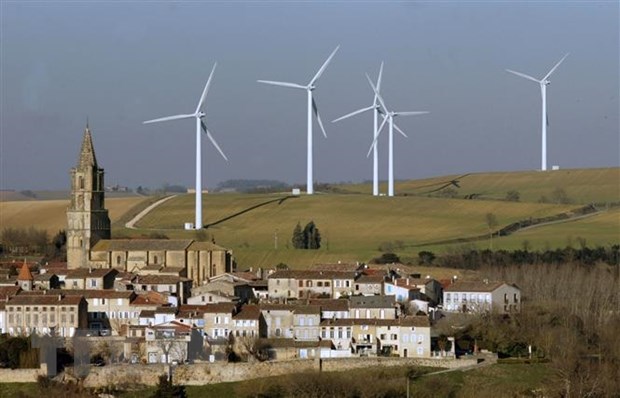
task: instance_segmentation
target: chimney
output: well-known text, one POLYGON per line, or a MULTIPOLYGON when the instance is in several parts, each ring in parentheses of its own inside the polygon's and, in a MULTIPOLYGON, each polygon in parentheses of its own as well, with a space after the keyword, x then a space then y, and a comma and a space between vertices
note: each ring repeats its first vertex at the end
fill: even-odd
POLYGON ((58 294, 58 301, 61 301, 62 299, 62 294, 58 294))
POLYGON ((409 286, 409 279, 407 276, 406 281, 406 285, 409 286))

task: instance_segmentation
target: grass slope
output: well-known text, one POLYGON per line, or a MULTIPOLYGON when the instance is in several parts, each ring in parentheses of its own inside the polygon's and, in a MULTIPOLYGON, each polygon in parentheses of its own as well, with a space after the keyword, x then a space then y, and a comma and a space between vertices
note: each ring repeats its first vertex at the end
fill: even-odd
MULTIPOLYGON (((19 228, 26 228, 33 226, 39 229, 43 229, 47 230, 49 234, 54 234, 59 230, 66 229, 67 224, 66 211, 69 205, 69 200, 41 200, 37 201, 24 201, 0 202, 0 228, 6 228, 10 227, 19 228)), ((145 200, 144 197, 135 197, 117 198, 106 199, 106 206, 108 209, 112 223, 132 207, 145 200)))
MULTIPOLYGON (((600 168, 598 169, 572 169, 542 172, 538 171, 516 172, 481 173, 443 176, 420 180, 396 182, 396 192, 400 194, 409 194, 422 195, 437 194, 436 190, 449 186, 457 191, 458 197, 464 197, 468 195, 477 194, 486 199, 504 199, 508 191, 513 190, 518 191, 522 202, 538 202, 543 195, 549 198, 555 189, 560 188, 564 190, 573 203, 582 204, 593 203, 620 202, 620 168, 600 168), (453 180, 458 180, 459 189, 449 183, 453 180)), ((371 193, 371 185, 366 184, 339 186, 337 187, 348 192, 371 193)))
MULTIPOLYGON (((437 240, 484 234, 488 231, 485 221, 485 213, 494 212, 502 226, 524 218, 547 216, 572 209, 574 205, 558 205, 496 201, 480 201, 418 197, 374 197, 366 195, 314 195, 289 199, 280 204, 275 203, 258 208, 207 229, 207 233, 220 244, 233 249, 238 262, 244 266, 272 266, 281 261, 295 267, 315 263, 345 261, 367 261, 380 254, 379 247, 383 242, 402 241, 401 254, 413 256, 420 250, 411 246, 437 240), (292 250, 289 244, 294 226, 299 222, 303 225, 311 220, 316 223, 322 235, 322 246, 320 250, 292 250), (276 233, 278 237, 278 250, 274 249, 276 233)), ((169 237, 192 237, 196 233, 179 230, 184 222, 193 219, 193 195, 184 195, 168 201, 150 213, 137 224, 139 228, 164 229, 169 237)), ((204 195, 205 223, 210 223, 277 196, 267 195, 222 194, 218 195, 204 195)), ((145 233, 138 230, 136 234, 145 233)))

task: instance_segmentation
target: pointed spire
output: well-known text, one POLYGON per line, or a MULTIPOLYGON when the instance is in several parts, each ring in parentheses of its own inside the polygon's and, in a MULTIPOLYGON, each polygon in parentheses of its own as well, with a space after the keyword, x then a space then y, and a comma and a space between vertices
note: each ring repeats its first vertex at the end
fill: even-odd
POLYGON ((89 128, 88 118, 84 132, 84 134, 78 164, 78 168, 91 167, 97 167, 97 165, 92 138, 91 132, 89 128))
POLYGON ((23 265, 18 275, 17 280, 22 281, 31 281, 34 279, 30 270, 25 260, 23 264, 23 265))

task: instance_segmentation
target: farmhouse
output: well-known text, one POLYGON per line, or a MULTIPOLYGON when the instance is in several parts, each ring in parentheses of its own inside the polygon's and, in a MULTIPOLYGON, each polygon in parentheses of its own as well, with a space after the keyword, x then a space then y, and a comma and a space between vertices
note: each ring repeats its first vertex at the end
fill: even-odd
POLYGON ((503 282, 489 282, 487 279, 482 281, 458 281, 444 288, 444 310, 450 312, 460 312, 471 313, 491 311, 499 313, 505 313, 520 312, 521 304, 521 290, 514 284, 510 284, 503 282))

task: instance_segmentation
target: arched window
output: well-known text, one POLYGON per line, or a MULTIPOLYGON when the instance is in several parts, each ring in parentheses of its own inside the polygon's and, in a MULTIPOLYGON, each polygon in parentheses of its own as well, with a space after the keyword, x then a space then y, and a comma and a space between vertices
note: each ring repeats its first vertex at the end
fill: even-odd
POLYGON ((84 189, 84 180, 82 176, 79 176, 79 187, 80 189, 84 189))
POLYGON ((156 264, 158 263, 158 257, 156 256, 155 255, 153 260, 155 265, 156 264))

